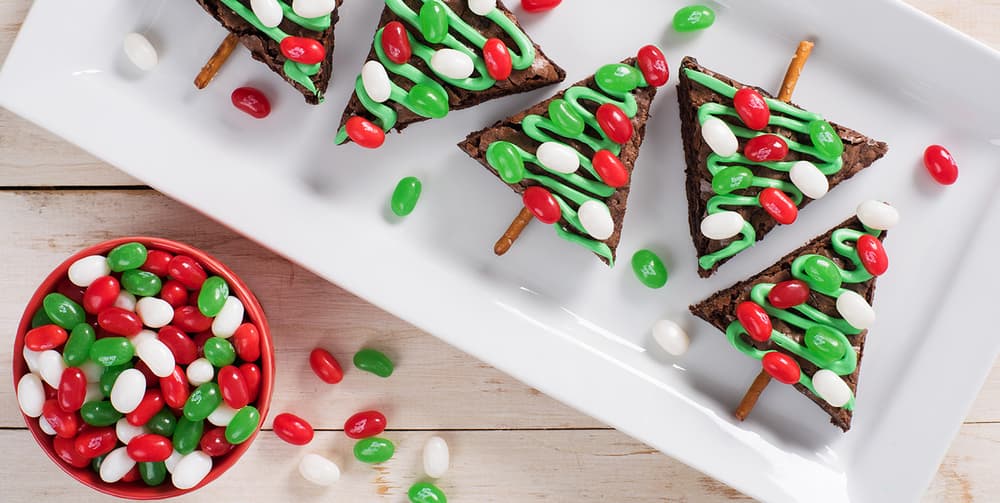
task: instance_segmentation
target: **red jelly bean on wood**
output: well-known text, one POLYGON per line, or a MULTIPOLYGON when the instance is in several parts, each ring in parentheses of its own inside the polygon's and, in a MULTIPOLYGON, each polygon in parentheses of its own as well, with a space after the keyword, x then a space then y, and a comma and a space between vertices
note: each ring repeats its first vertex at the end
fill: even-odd
POLYGON ((238 109, 257 119, 262 119, 268 116, 271 110, 271 106, 268 97, 261 91, 252 87, 241 87, 234 90, 231 95, 231 100, 234 106, 238 109))
POLYGON ((98 315, 98 322, 101 328, 113 334, 127 336, 132 336, 138 334, 142 329, 142 323, 136 313, 115 307, 111 307, 102 311, 98 315))
POLYGON ((279 45, 282 53, 285 57, 295 62, 310 65, 320 63, 326 58, 326 50, 323 45, 316 40, 303 37, 288 36, 281 41, 279 45))
POLYGON ((777 221, 782 224, 793 224, 797 218, 798 210, 793 201, 782 191, 775 188, 766 188, 758 195, 758 200, 763 209, 777 221))
POLYGON ((659 87, 665 85, 669 78, 669 68, 665 57, 658 47, 651 45, 647 45, 640 49, 638 53, 637 59, 639 67, 647 83, 652 86, 659 87))
POLYGON ((315 348, 310 355, 310 365, 313 371, 320 379, 329 384, 335 384, 340 382, 343 378, 343 372, 339 363, 331 353, 321 348, 315 348))
POLYGON ((348 136, 351 140, 360 146, 371 149, 379 148, 385 142, 385 132, 379 127, 369 120, 359 116, 354 116, 349 119, 345 125, 345 129, 348 136))
POLYGON ((770 118, 770 112, 769 107, 763 97, 755 90, 751 88, 742 88, 735 93, 734 98, 734 106, 740 118, 748 128, 755 130, 762 130, 768 125, 770 118))
POLYGON ((385 416, 381 413, 373 410, 359 412, 353 415, 345 421, 344 430, 346 435, 353 439, 367 438, 381 434, 385 430, 387 423, 385 416))
POLYGON ((622 109, 612 103, 608 103, 600 106, 597 110, 596 117, 601 129, 608 137, 612 141, 619 144, 624 144, 628 142, 633 135, 634 130, 631 121, 622 109))
POLYGON ((537 186, 533 186, 526 189, 523 195, 523 203, 526 208, 529 209, 536 218, 543 223, 548 224, 552 224, 558 221, 561 217, 561 210, 555 198, 547 189, 537 186))
POLYGON ((939 183, 943 185, 950 185, 956 183, 958 176, 958 167, 955 160, 947 149, 939 145, 932 145, 926 148, 924 155, 924 163, 927 170, 932 177, 939 183))
POLYGON ((755 137, 749 140, 746 145, 744 150, 744 154, 749 160, 757 162, 774 161, 778 161, 784 159, 788 152, 788 147, 786 142, 782 137, 772 134, 767 134, 755 137))
POLYGON ((24 340, 25 346, 34 351, 42 351, 52 349, 62 345, 68 339, 68 334, 65 329, 53 324, 36 327, 28 331, 24 340))
POLYGON ((562 0, 522 0, 521 4, 526 12, 535 13, 543 12, 554 9, 556 7, 560 4, 562 0))
POLYGON ((620 159, 609 150, 601 150, 596 152, 592 160, 593 166, 606 185, 615 188, 621 187, 628 184, 630 176, 628 171, 620 159))
POLYGON ((483 55, 489 75, 494 79, 500 81, 505 80, 510 77, 512 70, 512 59, 508 49, 502 40, 495 38, 491 38, 485 44, 483 48, 483 55))
POLYGON ((313 427, 305 420, 293 414, 287 413, 282 413, 275 417, 273 423, 273 429, 275 434, 284 441, 293 445, 306 445, 313 439, 314 435, 313 427))
POLYGON ((404 64, 409 60, 412 54, 412 49, 409 40, 407 31, 404 25, 398 21, 392 21, 383 28, 382 41, 382 48, 389 60, 397 64, 404 64))
POLYGON ((762 342, 769 340, 771 336, 773 329, 771 320, 764 308, 754 302, 749 301, 745 301, 738 305, 736 311, 737 319, 752 339, 762 342))
POLYGON ((773 351, 764 355, 761 361, 763 369, 777 381, 787 384, 794 384, 798 382, 801 376, 801 370, 797 362, 789 356, 777 351, 773 351))
POLYGON ((768 302, 773 306, 780 309, 786 309, 803 304, 807 301, 810 293, 810 288, 807 283, 799 280, 789 280, 778 283, 774 286, 768 294, 768 302))
POLYGON ((864 268, 871 274, 877 276, 884 274, 887 271, 889 263, 887 255, 880 240, 873 236, 868 234, 863 234, 857 241, 857 252, 864 268))

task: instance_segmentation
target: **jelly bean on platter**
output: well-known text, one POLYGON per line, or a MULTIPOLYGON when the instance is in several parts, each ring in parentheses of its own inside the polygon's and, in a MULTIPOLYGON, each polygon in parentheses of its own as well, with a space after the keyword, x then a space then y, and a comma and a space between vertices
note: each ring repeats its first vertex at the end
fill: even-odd
POLYGON ((393 213, 400 217, 404 217, 410 214, 415 208, 420 197, 422 189, 422 183, 417 177, 410 176, 402 179, 398 182, 391 198, 390 207, 393 213))
POLYGON ((668 273, 666 268, 661 259, 653 252, 647 249, 642 249, 633 254, 632 261, 632 267, 634 273, 641 283, 650 288, 655 289, 661 288, 667 283, 668 277, 668 273))
POLYGON ((680 356, 686 353, 690 345, 690 339, 686 331, 675 322, 668 320, 659 320, 653 326, 652 330, 654 341, 668 353, 674 356, 680 356))
POLYGON ((942 146, 938 145, 931 145, 926 148, 923 157, 925 168, 934 180, 941 185, 951 185, 956 182, 959 174, 957 162, 948 150, 942 146))
POLYGON ((126 35, 123 41, 123 49, 128 59, 139 69, 145 71, 151 70, 158 64, 158 55, 156 49, 146 37, 138 33, 133 32, 126 35))
POLYGON ((521 0, 522 7, 526 12, 533 13, 539 13, 551 10, 558 6, 562 0, 521 0))
POLYGON ((247 86, 234 89, 231 94, 231 101, 234 107, 252 117, 259 119, 265 118, 271 113, 271 105, 269 100, 263 92, 253 87, 247 86))
POLYGON ((681 32, 689 32, 706 29, 714 23, 715 19, 715 14, 712 9, 704 5, 691 5, 680 9, 676 12, 673 18, 673 26, 676 31, 681 32))

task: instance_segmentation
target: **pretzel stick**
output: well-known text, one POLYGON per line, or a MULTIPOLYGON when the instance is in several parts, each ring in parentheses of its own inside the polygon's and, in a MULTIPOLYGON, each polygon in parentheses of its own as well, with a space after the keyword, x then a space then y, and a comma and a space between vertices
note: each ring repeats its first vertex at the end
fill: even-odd
MULTIPOLYGON (((785 102, 789 102, 793 93, 803 67, 810 54, 814 44, 808 41, 801 41, 794 56, 789 65, 782 84, 778 99, 785 102)), ((735 417, 742 422, 750 413, 764 390, 771 381, 771 376, 763 369, 754 380, 752 384, 745 394, 741 402, 735 411, 735 417)))
POLYGON ((216 50, 212 57, 208 60, 194 80, 194 85, 199 89, 204 89, 213 78, 232 53, 239 41, 239 37, 233 33, 229 33, 216 50))
POLYGON ((522 208, 519 213, 512 222, 507 230, 496 243, 494 247, 494 253, 498 256, 505 254, 511 247, 523 230, 533 219, 533 214, 528 208, 522 208))

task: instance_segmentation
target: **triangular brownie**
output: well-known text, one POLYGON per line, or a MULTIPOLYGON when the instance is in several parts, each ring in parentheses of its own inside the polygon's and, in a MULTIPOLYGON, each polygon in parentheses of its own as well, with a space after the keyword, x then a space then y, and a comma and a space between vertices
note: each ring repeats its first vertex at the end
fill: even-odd
POLYGON ((367 62, 356 80, 355 91, 345 109, 336 139, 337 145, 352 140, 368 148, 381 145, 384 134, 374 144, 356 137, 347 122, 355 117, 363 118, 364 130, 401 131, 411 124, 433 118, 441 118, 451 111, 469 108, 489 100, 532 90, 563 81, 565 72, 550 60, 526 34, 513 14, 498 0, 448 0, 385 0, 386 6, 379 21, 367 62))
POLYGON ((522 196, 525 205, 542 222, 555 224, 555 230, 562 237, 590 249, 609 265, 613 265, 621 234, 632 172, 643 140, 650 107, 659 86, 667 80, 667 65, 659 49, 649 45, 640 51, 640 57, 604 66, 594 75, 547 100, 471 135, 458 146, 522 196))
POLYGON ((334 26, 338 20, 337 10, 343 0, 318 0, 298 2, 287 0, 266 0, 255 2, 248 0, 197 0, 200 5, 229 31, 239 36, 240 42, 250 51, 253 58, 264 63, 303 94, 309 104, 319 104, 322 100, 331 76, 332 66, 331 58, 334 48, 334 26), (315 17, 306 18, 296 14, 296 10, 315 17), (252 4, 258 4, 256 14, 252 4), (288 57, 305 60, 294 61, 288 57))
POLYGON ((874 320, 874 312, 871 308, 877 275, 883 274, 889 265, 881 241, 886 233, 862 224, 862 220, 877 227, 888 228, 898 219, 894 209, 883 203, 871 201, 859 207, 860 218, 852 218, 805 244, 759 274, 716 293, 702 302, 690 307, 691 312, 724 332, 732 345, 749 356, 762 360, 763 367, 777 380, 793 385, 831 415, 831 422, 846 431, 850 428, 859 372, 867 330, 874 320))
MULTIPOLYGON (((867 167, 887 153, 888 145, 845 127, 827 122, 819 115, 776 100, 765 90, 751 86, 759 98, 740 102, 744 111, 755 103, 768 105, 770 120, 751 127, 737 110, 734 98, 736 92, 749 86, 700 66, 695 59, 687 57, 682 61, 678 89, 683 142, 685 151, 690 230, 699 259, 699 276, 711 276, 721 264, 762 238, 777 225, 779 218, 790 223, 801 208, 830 189, 867 167), (750 161, 747 157, 749 139, 774 134, 787 146, 787 154, 777 160, 750 161), (729 136, 728 148, 717 154, 706 140, 702 125, 713 121, 710 137, 729 136), (710 224, 705 219, 719 213, 710 224)), ((755 155, 782 151, 765 143, 755 145, 755 155)), ((768 136, 757 141, 777 138, 768 136)))

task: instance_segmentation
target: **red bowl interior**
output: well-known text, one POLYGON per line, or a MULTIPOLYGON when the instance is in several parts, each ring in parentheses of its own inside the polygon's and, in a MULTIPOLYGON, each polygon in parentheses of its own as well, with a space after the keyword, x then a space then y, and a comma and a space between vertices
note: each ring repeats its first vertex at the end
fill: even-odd
MULTIPOLYGON (((190 256, 199 262, 207 272, 220 276, 228 283, 231 293, 241 300, 245 308, 246 317, 258 327, 261 339, 261 359, 259 365, 262 373, 260 394, 255 405, 261 414, 261 425, 269 410, 274 380, 274 351, 269 327, 260 303, 242 280, 231 270, 212 256, 188 245, 169 240, 149 237, 126 237, 103 242, 82 250, 65 260, 48 275, 32 296, 22 316, 14 342, 13 365, 13 376, 15 385, 24 374, 28 373, 27 365, 22 356, 25 335, 30 327, 32 316, 41 307, 44 296, 54 291, 62 278, 66 277, 69 266, 79 259, 91 255, 105 255, 116 246, 130 242, 140 242, 150 249, 158 249, 175 254, 182 254, 190 256)), ((24 416, 26 425, 44 451, 59 467, 73 478, 94 489, 116 497, 140 500, 158 499, 179 496, 201 488, 224 473, 247 451, 260 429, 247 441, 235 447, 229 454, 213 459, 213 467, 203 481, 192 489, 183 490, 175 488, 168 481, 156 487, 149 487, 141 481, 107 484, 89 467, 75 468, 62 461, 54 451, 51 437, 42 432, 36 419, 24 416)))

